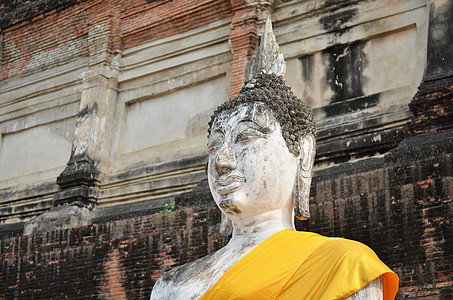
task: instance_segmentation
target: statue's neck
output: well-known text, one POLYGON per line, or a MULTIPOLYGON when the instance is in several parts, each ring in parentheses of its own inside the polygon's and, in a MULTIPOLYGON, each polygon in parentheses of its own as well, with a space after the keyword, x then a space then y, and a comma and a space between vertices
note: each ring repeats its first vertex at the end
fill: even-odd
POLYGON ((240 250, 247 247, 252 247, 256 246, 274 234, 285 229, 294 229, 294 223, 293 225, 292 215, 290 216, 282 210, 274 210, 250 218, 244 219, 233 220, 233 234, 231 239, 227 246, 231 250, 240 250))

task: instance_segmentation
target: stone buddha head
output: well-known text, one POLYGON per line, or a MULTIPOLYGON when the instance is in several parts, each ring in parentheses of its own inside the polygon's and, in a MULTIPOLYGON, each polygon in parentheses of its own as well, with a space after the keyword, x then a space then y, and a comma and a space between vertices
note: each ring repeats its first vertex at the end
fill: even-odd
POLYGON ((273 210, 281 209, 285 219, 293 225, 293 212, 298 219, 306 220, 309 216, 308 200, 315 153, 315 125, 312 112, 304 103, 293 94, 283 78, 275 74, 261 72, 244 85, 238 96, 220 105, 214 113, 209 124, 208 149, 208 182, 215 201, 223 213, 222 218, 221 231, 226 234, 230 233, 229 219, 248 218, 273 210))

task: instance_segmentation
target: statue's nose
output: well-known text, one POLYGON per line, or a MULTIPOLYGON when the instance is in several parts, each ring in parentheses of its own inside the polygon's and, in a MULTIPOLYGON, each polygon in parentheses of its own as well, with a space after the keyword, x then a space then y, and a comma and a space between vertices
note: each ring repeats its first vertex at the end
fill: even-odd
POLYGON ((237 161, 236 160, 236 156, 234 152, 234 150, 230 145, 230 143, 225 143, 219 151, 216 157, 215 163, 216 171, 220 174, 225 174, 235 169, 237 161))

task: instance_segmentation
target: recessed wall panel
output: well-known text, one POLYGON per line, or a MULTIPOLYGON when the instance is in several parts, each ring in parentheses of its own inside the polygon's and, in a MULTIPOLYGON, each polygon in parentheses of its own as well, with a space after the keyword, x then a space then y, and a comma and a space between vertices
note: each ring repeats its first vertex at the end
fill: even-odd
POLYGON ((40 126, 9 134, 3 136, 0 151, 0 181, 7 181, 15 180, 17 184, 25 184, 34 182, 49 178, 56 178, 64 168, 70 157, 74 126, 75 121, 62 121, 46 125, 40 126), (33 174, 33 176, 26 176, 33 174))
POLYGON ((417 31, 415 26, 402 31, 392 32, 385 35, 348 44, 331 47, 319 52, 288 60, 286 78, 296 95, 305 100, 313 108, 322 107, 334 103, 412 85, 416 88, 421 78, 423 64, 417 54, 417 31))
MULTIPOLYGON (((225 101, 227 93, 225 76, 215 79, 156 98, 128 105, 126 115, 125 125, 120 145, 120 150, 123 154, 182 140, 187 140, 202 135, 207 135, 207 124, 212 113, 216 106, 225 101)), ((191 145, 195 147, 202 145, 191 145)))

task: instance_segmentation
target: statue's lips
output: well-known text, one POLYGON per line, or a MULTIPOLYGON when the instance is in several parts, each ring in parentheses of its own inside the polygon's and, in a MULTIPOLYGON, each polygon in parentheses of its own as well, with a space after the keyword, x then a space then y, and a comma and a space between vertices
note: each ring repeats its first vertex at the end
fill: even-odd
POLYGON ((227 194, 235 191, 239 189, 245 181, 246 181, 244 177, 236 175, 230 175, 224 178, 219 178, 219 179, 215 181, 215 190, 220 194, 227 194))

